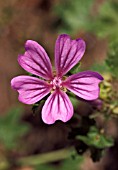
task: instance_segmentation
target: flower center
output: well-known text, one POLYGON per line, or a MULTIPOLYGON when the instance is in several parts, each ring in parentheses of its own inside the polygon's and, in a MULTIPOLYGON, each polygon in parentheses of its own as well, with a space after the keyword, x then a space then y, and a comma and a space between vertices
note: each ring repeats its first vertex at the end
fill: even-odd
POLYGON ((55 77, 51 82, 51 83, 53 86, 54 91, 56 88, 61 88, 62 86, 62 82, 61 78, 57 77, 55 77))

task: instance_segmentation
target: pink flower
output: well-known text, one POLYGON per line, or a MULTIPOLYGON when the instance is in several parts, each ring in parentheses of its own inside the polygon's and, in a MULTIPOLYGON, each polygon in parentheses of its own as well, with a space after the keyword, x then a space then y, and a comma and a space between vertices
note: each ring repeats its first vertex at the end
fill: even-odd
POLYGON ((37 42, 30 40, 26 41, 25 48, 26 52, 18 57, 18 61, 22 68, 31 73, 37 76, 43 78, 41 79, 30 76, 24 76, 24 75, 16 77, 11 80, 11 84, 12 88, 18 91, 19 95, 19 101, 20 101, 26 104, 34 104, 39 101, 48 94, 51 93, 51 95, 47 99, 42 109, 42 118, 45 123, 49 124, 53 124, 56 120, 60 120, 66 122, 72 118, 73 112, 73 107, 71 102, 65 91, 69 90, 81 98, 88 100, 93 100, 98 98, 99 94, 99 84, 103 79, 101 75, 96 72, 88 71, 81 72, 70 76, 67 78, 63 77, 69 70, 77 64, 84 54, 85 50, 85 42, 81 39, 73 40, 72 41, 68 35, 63 34, 59 36, 56 42, 55 49, 55 62, 56 74, 53 73, 51 63, 49 58, 45 50, 37 42))

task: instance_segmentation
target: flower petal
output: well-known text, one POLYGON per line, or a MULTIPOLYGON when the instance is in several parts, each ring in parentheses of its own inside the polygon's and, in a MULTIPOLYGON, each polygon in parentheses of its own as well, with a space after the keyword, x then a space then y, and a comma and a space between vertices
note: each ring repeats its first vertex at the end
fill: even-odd
POLYGON ((18 60, 18 61, 22 68, 23 68, 27 71, 33 74, 43 78, 47 80, 48 80, 52 79, 53 75, 52 77, 52 68, 50 60, 48 56, 43 47, 38 44, 37 42, 31 40, 27 40, 29 41, 26 41, 25 47, 26 51, 24 54, 25 55, 19 55, 18 60))
POLYGON ((78 73, 73 75, 69 77, 63 82, 63 86, 65 86, 65 87, 76 95, 86 100, 93 100, 98 98, 99 94, 99 84, 103 79, 103 77, 99 74, 97 72, 87 71, 83 71, 85 72, 78 73))
POLYGON ((67 122, 72 117, 73 113, 73 107, 71 102, 69 98, 66 93, 60 90, 53 92, 46 101, 43 107, 42 112, 42 118, 45 123, 49 124, 53 124, 56 120, 60 120, 64 122, 67 122))
POLYGON ((57 39, 55 46, 55 66, 57 71, 57 75, 59 76, 63 76, 64 75, 73 67, 77 64, 82 57, 85 51, 85 46, 86 48, 85 42, 81 39, 71 40, 69 36, 65 34, 61 34, 63 35, 60 35, 57 39))
POLYGON ((19 93, 19 101, 20 101, 26 104, 33 104, 39 101, 40 100, 49 93, 51 89, 51 85, 50 85, 46 82, 37 78, 28 76, 20 76, 16 77, 11 80, 11 84, 12 88, 18 91, 19 93))

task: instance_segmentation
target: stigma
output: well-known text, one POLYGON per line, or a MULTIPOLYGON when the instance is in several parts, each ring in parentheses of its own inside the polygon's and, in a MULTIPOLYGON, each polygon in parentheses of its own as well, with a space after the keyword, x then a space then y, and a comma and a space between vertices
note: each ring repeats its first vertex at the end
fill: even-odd
POLYGON ((54 77, 54 79, 49 83, 52 84, 53 87, 51 88, 54 90, 60 88, 61 90, 62 86, 62 81, 60 77, 54 77))

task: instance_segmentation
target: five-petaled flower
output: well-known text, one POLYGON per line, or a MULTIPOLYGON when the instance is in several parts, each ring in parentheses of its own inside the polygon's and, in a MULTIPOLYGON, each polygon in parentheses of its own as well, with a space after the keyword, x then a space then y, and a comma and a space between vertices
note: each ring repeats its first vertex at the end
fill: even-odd
POLYGON ((18 61, 21 67, 27 71, 39 77, 26 76, 22 75, 16 77, 11 80, 11 87, 19 92, 19 101, 20 101, 26 104, 34 104, 39 101, 48 94, 51 93, 51 94, 47 99, 42 109, 42 118, 45 123, 49 124, 53 124, 56 120, 60 120, 66 122, 72 118, 73 112, 73 107, 71 102, 69 98, 66 93, 67 89, 76 95, 86 100, 93 100, 99 97, 99 84, 103 79, 101 75, 96 72, 88 71, 81 72, 70 76, 66 78, 64 76, 69 70, 77 64, 82 57, 85 51, 85 46, 86 48, 85 42, 81 39, 71 40, 69 36, 64 33, 57 38, 55 48, 55 65, 56 73, 53 72, 50 60, 45 50, 37 42, 30 40, 26 41, 25 48, 26 52, 18 57, 18 61), (37 78, 41 77, 42 79, 37 78))

